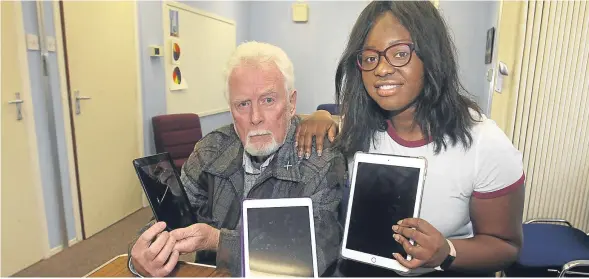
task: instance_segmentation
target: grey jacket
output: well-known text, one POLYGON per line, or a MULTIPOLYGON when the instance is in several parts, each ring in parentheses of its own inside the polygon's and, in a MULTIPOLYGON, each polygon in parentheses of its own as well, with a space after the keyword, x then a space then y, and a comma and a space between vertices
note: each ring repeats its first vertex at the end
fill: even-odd
POLYGON ((193 152, 182 168, 181 178, 196 217, 199 223, 206 223, 221 230, 218 249, 216 253, 209 251, 200 251, 197 255, 198 262, 206 262, 208 257, 210 263, 229 270, 233 276, 241 276, 242 265, 241 236, 241 208, 243 199, 311 197, 313 205, 318 269, 320 275, 337 260, 342 237, 342 228, 338 221, 340 203, 344 186, 345 160, 342 154, 326 147, 320 158, 315 152, 315 147, 309 159, 298 159, 294 145, 295 131, 300 119, 293 117, 285 142, 277 152, 267 168, 262 172, 247 197, 243 196, 244 189, 243 146, 231 123, 208 134, 197 143, 193 152))

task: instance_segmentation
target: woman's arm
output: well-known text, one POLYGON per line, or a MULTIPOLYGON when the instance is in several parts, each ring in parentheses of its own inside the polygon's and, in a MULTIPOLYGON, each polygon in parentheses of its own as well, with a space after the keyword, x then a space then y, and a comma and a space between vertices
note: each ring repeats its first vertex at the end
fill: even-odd
MULTIPOLYGON (((524 197, 524 187, 520 184, 509 193, 502 196, 489 199, 472 198, 470 208, 475 237, 467 239, 450 239, 456 251, 456 258, 448 269, 457 271, 482 273, 499 271, 510 265, 516 260, 522 244, 522 227, 521 223, 524 197)), ((434 268, 440 266, 450 252, 450 248, 443 235, 425 220, 417 218, 403 219, 398 225, 393 226, 394 237, 404 248, 407 253, 414 257, 409 262, 398 254, 393 255, 401 264, 411 269, 422 267, 434 268), (414 239, 417 245, 411 245, 407 239, 414 239)))
POLYGON ((310 156, 313 143, 313 137, 316 137, 316 150, 320 157, 323 150, 323 141, 327 133, 330 142, 333 142, 338 132, 338 125, 333 119, 328 111, 322 110, 318 110, 306 118, 301 121, 297 128, 295 139, 296 139, 295 146, 299 157, 303 157, 308 158, 310 156))
POLYGON ((517 258, 523 241, 522 228, 522 219, 525 191, 523 185, 520 185, 512 192, 496 198, 484 199, 473 197, 471 199, 470 210, 471 219, 475 236, 473 238, 458 240, 451 240, 456 250, 456 258, 449 269, 460 271, 480 271, 480 272, 501 270, 512 264, 517 258))
MULTIPOLYGON (((492 272, 501 270, 510 265, 517 259, 523 241, 522 230, 522 217, 525 194, 522 155, 499 128, 491 121, 482 124, 481 131, 475 147, 475 176, 472 182, 473 190, 469 205, 470 219, 472 223, 474 236, 468 239, 450 239, 456 251, 456 257, 449 269, 458 271, 483 272, 492 272)), ((422 267, 438 267, 448 255, 450 248, 443 235, 426 221, 410 218, 392 229, 397 233, 402 235, 396 240, 403 244, 406 251, 417 258, 409 262, 396 256, 401 263, 410 268, 422 267), (411 246, 407 239, 414 239, 418 247, 411 246)))

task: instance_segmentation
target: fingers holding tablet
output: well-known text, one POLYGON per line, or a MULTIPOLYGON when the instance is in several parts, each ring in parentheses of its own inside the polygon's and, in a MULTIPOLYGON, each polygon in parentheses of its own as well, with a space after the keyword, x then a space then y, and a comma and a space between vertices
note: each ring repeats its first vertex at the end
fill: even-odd
POLYGON ((393 255, 403 266, 412 269, 419 267, 437 267, 442 263, 448 254, 450 249, 447 241, 441 233, 425 220, 418 218, 408 218, 400 221, 397 225, 393 226, 393 230, 396 234, 394 235, 395 241, 401 244, 406 252, 414 258, 410 260, 398 260, 403 257, 399 255, 393 255), (410 243, 409 239, 413 240, 414 244, 410 243))
POLYGON ((201 223, 197 223, 185 228, 177 229, 171 232, 171 235, 175 237, 177 241, 174 249, 177 250, 181 253, 190 253, 203 250, 216 250, 218 245, 220 232, 218 229, 214 228, 209 225, 201 223))
POLYGON ((153 260, 157 255, 161 249, 161 246, 157 251, 157 246, 153 246, 153 244, 163 237, 160 237, 160 234, 165 230, 166 226, 165 222, 157 222, 140 235, 137 241, 133 247, 132 251, 136 250, 143 253, 145 258, 148 260, 153 260))
POLYGON ((416 258, 412 258, 411 260, 408 260, 404 258, 400 254, 396 253, 394 253, 393 256, 401 265, 409 269, 415 269, 424 265, 424 261, 420 260, 416 258))
POLYGON ((165 241, 164 245, 163 245, 154 260, 155 265, 158 266, 164 266, 171 254, 172 254, 174 246, 176 242, 175 238, 168 232, 164 231, 158 237, 158 238, 154 244, 158 242, 159 241, 163 242, 165 241))
POLYGON ((160 277, 166 276, 172 271, 178 260, 178 252, 173 250, 176 240, 169 232, 165 231, 166 225, 164 222, 158 222, 142 233, 142 234, 132 248, 131 253, 132 262, 136 270, 143 275, 148 275, 160 277))
POLYGON ((398 234, 394 234, 394 240, 400 244, 401 244, 403 248, 409 257, 405 259, 401 254, 397 253, 392 253, 395 259, 401 258, 405 260, 404 262, 410 264, 406 265, 401 262, 400 263, 406 267, 411 269, 422 266, 424 262, 420 259, 427 257, 427 250, 421 246, 412 244, 407 238, 398 234))

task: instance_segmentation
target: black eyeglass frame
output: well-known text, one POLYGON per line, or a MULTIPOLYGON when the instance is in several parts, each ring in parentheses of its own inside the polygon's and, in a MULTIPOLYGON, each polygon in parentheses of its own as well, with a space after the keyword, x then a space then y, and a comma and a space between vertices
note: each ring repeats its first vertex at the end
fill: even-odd
POLYGON ((394 67, 402 67, 410 63, 412 57, 415 50, 415 44, 408 42, 397 43, 392 45, 388 47, 383 51, 379 51, 375 49, 364 49, 357 51, 356 58, 356 64, 359 69, 363 71, 371 71, 377 68, 381 61, 381 56, 384 57, 387 62, 390 65, 394 67), (392 63, 386 55, 386 52, 390 50, 390 49, 400 45, 405 45, 409 47, 409 58, 406 63, 400 65, 396 65, 392 63), (366 69, 361 66, 362 54, 365 51, 371 51, 377 54, 378 59, 377 63, 374 63, 374 67, 370 69, 366 69))

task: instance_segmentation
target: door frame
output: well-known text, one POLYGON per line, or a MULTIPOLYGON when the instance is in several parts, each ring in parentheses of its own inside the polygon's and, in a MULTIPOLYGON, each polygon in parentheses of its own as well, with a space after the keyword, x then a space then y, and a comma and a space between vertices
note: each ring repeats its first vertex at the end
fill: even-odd
POLYGON ((494 27, 495 27, 493 45, 493 50, 492 56, 493 60, 491 63, 491 80, 487 81, 489 85, 489 89, 487 93, 488 97, 487 101, 488 107, 487 117, 492 119, 492 114, 491 116, 493 98, 496 93, 495 87, 497 80, 498 67, 499 67, 500 60, 498 56, 499 54, 499 41, 501 30, 500 25, 503 12, 504 0, 499 0, 499 4, 494 27))
POLYGON ((517 104, 519 92, 516 90, 522 73, 518 67, 517 58, 519 53, 523 53, 524 49, 525 33, 526 11, 525 2, 500 0, 495 33, 494 50, 493 75, 490 87, 489 108, 489 113, 488 117, 494 120, 511 141, 513 141, 513 135, 515 127, 517 104), (511 18, 514 6, 512 5, 520 5, 518 23, 511 32, 518 32, 519 36, 512 36, 515 38, 505 38, 503 27, 501 26, 506 17, 505 8, 508 12, 507 18, 511 18), (495 90, 498 79, 499 64, 503 61, 508 66, 509 76, 503 77, 503 84, 501 92, 495 90), (506 60, 505 53, 501 51, 501 44, 514 44, 513 60, 506 60), (507 39, 518 40, 518 42, 510 41, 504 41, 507 39), (495 107, 495 114, 493 114, 493 107, 495 107))
MULTIPOLYGON (((72 205, 74 216, 77 242, 85 239, 83 228, 83 218, 81 209, 81 205, 79 183, 77 169, 77 161, 74 142, 73 119, 74 115, 72 110, 70 93, 68 89, 67 74, 67 67, 65 61, 65 55, 63 43, 64 39, 62 31, 60 0, 52 0, 53 6, 53 11, 54 25, 56 37, 56 46, 60 84, 60 93, 63 107, 68 109, 63 109, 63 114, 68 162, 68 170, 70 181, 70 193, 72 200, 72 205)), ((137 60, 136 64, 137 72, 137 118, 138 122, 137 135, 139 152, 140 156, 144 156, 143 115, 142 79, 141 62, 141 53, 139 37, 138 14, 137 2, 134 2, 134 11, 133 16, 134 20, 135 40, 135 48, 137 51, 137 60)))
POLYGON ((29 103, 24 107, 29 109, 29 117, 27 126, 28 142, 31 154, 31 171, 33 176, 33 186, 35 190, 37 203, 36 202, 37 209, 41 222, 41 232, 43 236, 42 240, 44 258, 49 258, 51 248, 49 242, 49 236, 47 220, 47 214, 46 210, 41 177, 39 155, 38 144, 36 136, 34 112, 32 101, 31 82, 29 70, 27 50, 24 22, 24 17, 22 9, 22 4, 19 0, 14 3, 16 9, 14 27, 17 39, 17 57, 22 67, 19 67, 22 85, 22 99, 29 103))

